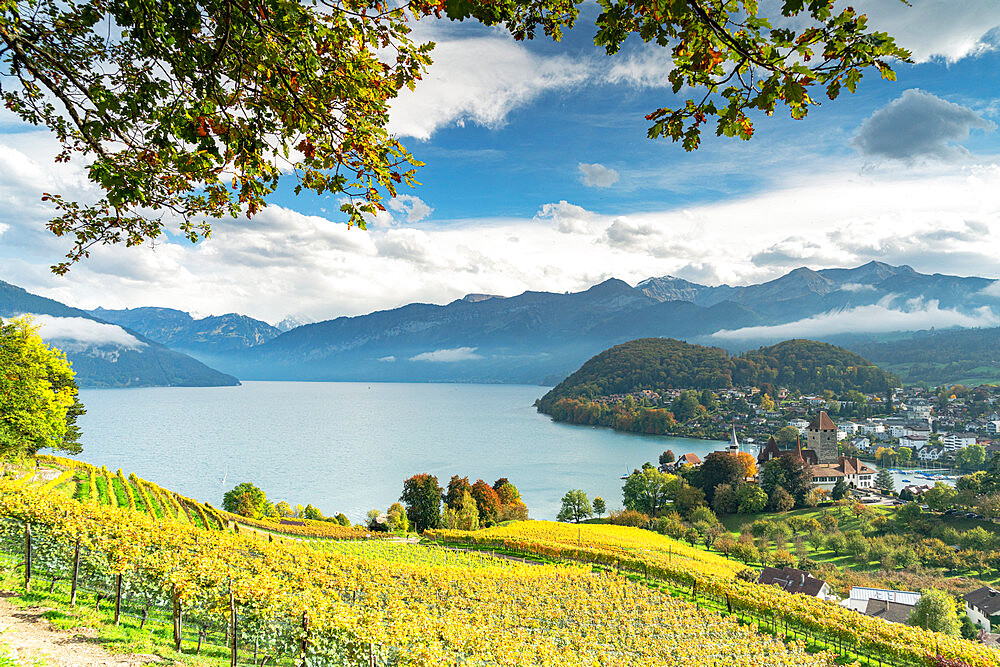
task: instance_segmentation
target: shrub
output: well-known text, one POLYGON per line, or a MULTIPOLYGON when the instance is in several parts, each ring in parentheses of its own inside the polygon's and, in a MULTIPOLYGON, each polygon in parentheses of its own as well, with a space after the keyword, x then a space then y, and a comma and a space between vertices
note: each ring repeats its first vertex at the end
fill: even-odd
POLYGON ((609 515, 609 522, 615 525, 635 527, 639 527, 643 528, 648 526, 650 522, 649 516, 641 512, 634 510, 625 509, 620 511, 612 511, 609 515))

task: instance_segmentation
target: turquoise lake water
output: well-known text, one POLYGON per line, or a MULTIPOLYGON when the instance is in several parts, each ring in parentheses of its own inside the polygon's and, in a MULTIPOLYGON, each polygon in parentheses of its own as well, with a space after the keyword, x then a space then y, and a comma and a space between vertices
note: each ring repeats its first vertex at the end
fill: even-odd
POLYGON ((400 496, 403 479, 420 472, 436 474, 444 487, 453 474, 492 481, 507 476, 520 490, 533 518, 554 519, 563 493, 574 487, 605 499, 609 509, 621 508, 621 476, 670 448, 678 455, 691 451, 701 456, 721 447, 717 442, 619 433, 606 429, 557 424, 535 411, 531 404, 548 390, 537 386, 432 384, 249 382, 240 387, 82 390, 80 395, 89 412, 80 420, 84 432, 82 460, 114 470, 118 467, 186 495, 221 507, 223 493, 242 481, 252 481, 271 499, 318 506, 326 515, 344 511, 352 520, 361 520, 369 509, 385 509, 400 496))

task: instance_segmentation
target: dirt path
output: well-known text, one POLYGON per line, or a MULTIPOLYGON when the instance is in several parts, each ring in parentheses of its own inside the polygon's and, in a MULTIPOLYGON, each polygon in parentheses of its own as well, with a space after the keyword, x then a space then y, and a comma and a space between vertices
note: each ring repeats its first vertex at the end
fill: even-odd
POLYGON ((47 609, 43 607, 19 608, 0 598, 0 642, 10 647, 13 655, 22 665, 31 666, 38 660, 47 667, 95 667, 99 666, 134 667, 163 661, 158 655, 112 655, 105 650, 96 642, 97 632, 90 628, 75 628, 69 632, 56 629, 41 616, 47 609))

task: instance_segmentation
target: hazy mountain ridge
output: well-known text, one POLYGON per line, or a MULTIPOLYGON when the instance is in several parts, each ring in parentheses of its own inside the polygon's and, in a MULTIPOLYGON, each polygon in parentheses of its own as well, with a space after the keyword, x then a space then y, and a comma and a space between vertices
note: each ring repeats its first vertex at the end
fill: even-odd
POLYGON ((196 359, 151 340, 138 331, 102 320, 86 311, 71 307, 57 301, 36 295, 0 280, 0 317, 8 318, 27 313, 33 314, 40 325, 42 338, 65 352, 75 371, 78 384, 83 387, 200 386, 231 386, 240 384, 236 378, 212 369, 196 359))
POLYGON ((186 312, 168 308, 150 307, 141 307, 133 309, 113 310, 98 308, 88 312, 102 320, 130 328, 169 347, 187 352, 224 352, 241 350, 261 344, 278 336, 282 332, 268 323, 243 315, 233 313, 196 319, 186 312))
MULTIPOLYGON (((920 274, 910 267, 873 262, 850 269, 796 269, 774 280, 748 286, 708 286, 669 276, 644 280, 634 287, 614 277, 579 293, 529 291, 509 297, 472 293, 444 305, 415 303, 358 316, 337 318, 298 326, 284 332, 261 321, 239 314, 197 319, 182 311, 163 308, 139 308, 121 311, 96 310, 92 313, 187 353, 212 366, 245 379, 498 382, 541 383, 564 377, 600 351, 625 341, 651 337, 672 337, 738 352, 788 338, 812 338, 831 342, 848 338, 850 348, 893 337, 888 331, 986 323, 988 327, 1000 322, 1000 290, 987 289, 997 281, 986 278, 920 274), (884 326, 864 329, 887 315, 920 316, 920 326, 884 326), (838 330, 799 331, 815 317, 823 321, 845 322, 838 330)), ((917 364, 914 372, 905 371, 906 360, 894 359, 892 367, 910 381, 934 379, 920 374, 930 366, 917 364)), ((935 354, 925 346, 914 363, 935 354)), ((894 337, 918 339, 924 334, 908 332, 894 337)), ((930 348, 944 344, 941 339, 929 339, 930 348)), ((883 347, 870 357, 879 362, 883 347)))

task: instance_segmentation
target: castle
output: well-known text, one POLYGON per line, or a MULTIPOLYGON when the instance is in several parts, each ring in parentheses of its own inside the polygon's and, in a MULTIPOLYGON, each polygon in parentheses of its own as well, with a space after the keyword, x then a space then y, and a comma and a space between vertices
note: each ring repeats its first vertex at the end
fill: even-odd
POLYGON ((822 464, 836 464, 840 461, 837 443, 837 428, 825 411, 821 411, 807 427, 807 448, 816 453, 817 463, 822 464))

